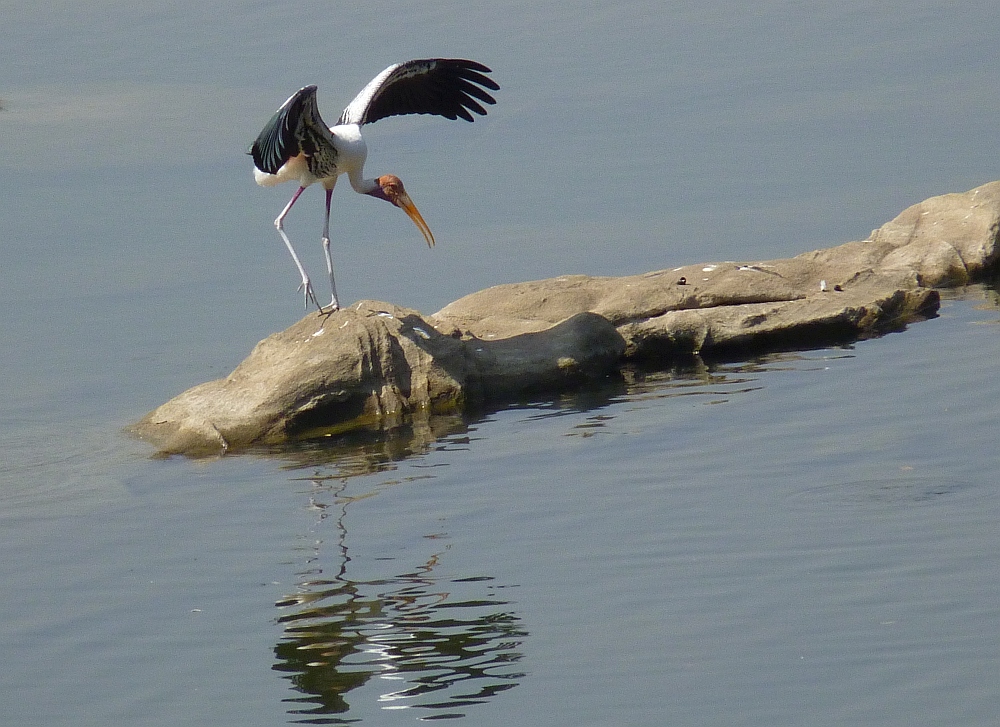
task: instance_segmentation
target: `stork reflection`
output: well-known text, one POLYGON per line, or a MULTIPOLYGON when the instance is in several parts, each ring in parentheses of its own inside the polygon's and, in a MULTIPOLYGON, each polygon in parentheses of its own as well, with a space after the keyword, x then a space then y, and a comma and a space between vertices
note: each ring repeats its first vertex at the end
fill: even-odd
POLYGON ((352 498, 344 496, 345 481, 333 487, 318 479, 311 484, 310 507, 318 513, 317 525, 336 528, 337 540, 334 546, 317 537, 310 541, 297 590, 276 603, 284 612, 277 621, 285 626, 284 636, 275 648, 276 662, 273 668, 286 674, 297 694, 287 700, 293 721, 311 724, 342 724, 359 722, 360 717, 352 713, 351 701, 360 713, 375 709, 416 709, 425 720, 464 716, 466 710, 516 686, 524 675, 518 668, 525 632, 505 593, 506 587, 488 575, 457 576, 447 568, 448 537, 436 533, 423 538, 427 546, 416 565, 388 575, 356 580, 348 575, 354 568, 371 574, 380 564, 352 564, 346 541, 345 516, 352 498))

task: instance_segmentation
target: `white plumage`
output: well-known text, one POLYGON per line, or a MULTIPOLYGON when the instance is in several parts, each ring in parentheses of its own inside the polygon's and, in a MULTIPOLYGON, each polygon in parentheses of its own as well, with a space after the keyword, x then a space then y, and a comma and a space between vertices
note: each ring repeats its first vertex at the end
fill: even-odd
POLYGON ((361 135, 361 126, 389 116, 409 114, 434 114, 450 119, 475 120, 470 111, 483 116, 487 112, 480 103, 494 104, 495 100, 484 88, 496 91, 500 87, 484 74, 492 71, 478 62, 460 59, 422 59, 391 65, 369 82, 344 110, 335 126, 329 128, 320 116, 316 100, 316 86, 305 86, 286 100, 262 130, 248 152, 253 156, 255 181, 262 186, 271 186, 289 181, 298 181, 299 188, 274 222, 298 269, 307 307, 310 300, 324 313, 324 307, 319 305, 308 276, 283 228, 284 219, 303 191, 316 182, 321 183, 326 191, 326 211, 322 239, 332 293, 330 312, 339 309, 330 250, 329 222, 332 193, 338 177, 345 173, 356 192, 385 200, 404 210, 422 232, 429 246, 435 245, 433 235, 398 178, 390 174, 367 180, 362 174, 368 149, 361 135))

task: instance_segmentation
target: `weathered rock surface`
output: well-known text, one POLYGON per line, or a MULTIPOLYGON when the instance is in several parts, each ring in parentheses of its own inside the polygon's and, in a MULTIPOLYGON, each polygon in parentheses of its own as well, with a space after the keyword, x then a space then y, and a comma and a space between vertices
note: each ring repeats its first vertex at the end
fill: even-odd
POLYGON ((369 426, 391 428, 416 416, 452 412, 493 397, 512 396, 535 389, 557 389, 609 371, 622 356, 625 344, 613 325, 603 317, 585 311, 569 317, 544 332, 490 341, 464 341, 441 333, 415 311, 375 301, 363 301, 328 316, 310 314, 289 328, 264 339, 228 377, 196 386, 165 403, 130 428, 134 434, 155 444, 163 453, 208 454, 284 442, 318 429, 328 432, 369 426))
POLYGON ((386 303, 364 301, 325 317, 311 313, 290 328, 264 339, 228 377, 196 386, 154 410, 129 429, 165 453, 208 454, 288 441, 317 430, 332 431, 368 426, 392 428, 408 420, 537 391, 556 390, 611 373, 625 359, 758 352, 782 346, 801 347, 879 334, 936 311, 939 287, 969 283, 997 265, 1000 224, 1000 181, 963 193, 934 197, 909 208, 866 239, 781 260, 700 264, 620 278, 573 276, 493 287, 462 298, 430 317, 386 303))

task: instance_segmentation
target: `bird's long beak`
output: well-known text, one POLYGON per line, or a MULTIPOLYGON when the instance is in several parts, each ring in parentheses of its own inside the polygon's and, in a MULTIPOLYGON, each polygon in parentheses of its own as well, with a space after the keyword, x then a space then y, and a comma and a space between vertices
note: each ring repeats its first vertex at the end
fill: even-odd
POLYGON ((433 235, 414 203, 406 192, 400 179, 394 175, 389 174, 378 177, 375 181, 374 188, 365 193, 389 202, 405 211, 421 232, 427 242, 429 247, 433 247, 435 243, 433 235))
POLYGON ((404 211, 416 225, 423 235, 429 247, 433 247, 435 243, 434 237, 429 227, 407 193, 402 191, 395 199, 394 203, 404 211))

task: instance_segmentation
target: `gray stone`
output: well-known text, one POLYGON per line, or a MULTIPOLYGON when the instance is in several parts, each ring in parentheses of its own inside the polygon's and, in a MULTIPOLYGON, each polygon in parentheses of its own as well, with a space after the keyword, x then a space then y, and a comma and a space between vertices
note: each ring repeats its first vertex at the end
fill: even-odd
POLYGON ((455 412, 493 399, 513 396, 539 389, 556 390, 611 371, 623 353, 624 343, 613 325, 601 316, 584 312, 570 317, 542 333, 517 335, 494 341, 462 340, 443 334, 415 311, 375 301, 364 301, 330 315, 310 314, 288 329, 264 339, 228 377, 196 386, 165 403, 129 428, 134 434, 155 444, 163 454, 205 455, 280 443, 319 432, 330 433, 364 427, 393 428, 418 417, 455 412))

